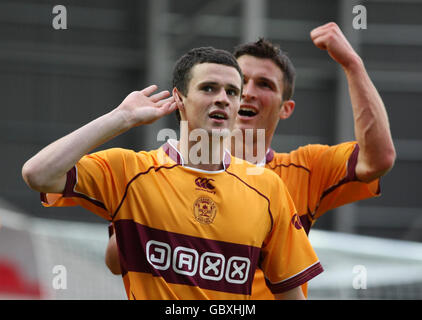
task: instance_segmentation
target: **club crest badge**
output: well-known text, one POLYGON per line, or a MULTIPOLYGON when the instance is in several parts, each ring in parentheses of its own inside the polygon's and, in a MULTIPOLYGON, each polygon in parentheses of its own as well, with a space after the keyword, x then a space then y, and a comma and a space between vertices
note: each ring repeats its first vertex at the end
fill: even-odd
POLYGON ((199 197, 195 202, 193 206, 195 220, 201 223, 202 224, 211 224, 214 220, 217 211, 217 207, 213 200, 207 197, 199 197))

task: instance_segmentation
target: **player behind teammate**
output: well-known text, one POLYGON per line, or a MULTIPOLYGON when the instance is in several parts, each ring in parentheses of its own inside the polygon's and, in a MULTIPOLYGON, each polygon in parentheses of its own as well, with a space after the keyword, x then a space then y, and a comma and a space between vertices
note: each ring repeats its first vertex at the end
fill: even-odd
POLYGON ((41 192, 45 206, 79 205, 112 222, 115 230, 125 288, 129 299, 250 299, 252 282, 258 263, 266 276, 269 288, 280 299, 304 299, 300 285, 322 272, 322 268, 298 220, 293 203, 281 179, 268 169, 259 175, 247 175, 247 169, 253 166, 245 161, 240 162, 222 149, 222 143, 214 143, 213 135, 232 129, 239 109, 242 84, 241 71, 234 57, 227 52, 210 48, 198 48, 190 51, 177 62, 174 71, 173 97, 165 99, 170 92, 154 93, 155 86, 129 94, 117 108, 49 145, 25 163, 22 172, 24 179, 30 187, 41 192), (86 155, 97 146, 134 127, 152 122, 176 109, 180 109, 182 120, 188 121, 188 132, 199 129, 206 134, 198 143, 181 134, 180 141, 170 140, 157 150, 143 152, 114 148, 86 155), (198 163, 192 159, 191 150, 200 151, 206 160, 198 163))
MULTIPOLYGON (((353 112, 356 141, 347 142, 332 146, 322 145, 308 145, 287 153, 278 153, 271 149, 271 143, 280 119, 284 120, 290 117, 294 110, 296 103, 292 100, 295 80, 295 70, 288 56, 271 42, 263 40, 238 46, 234 52, 244 75, 244 85, 241 105, 235 126, 241 130, 252 129, 265 129, 266 157, 261 163, 281 177, 288 188, 300 216, 301 221, 307 233, 318 218, 326 212, 345 204, 379 195, 379 178, 392 168, 395 158, 395 151, 391 136, 387 114, 382 100, 367 73, 362 60, 353 49, 339 28, 335 23, 328 23, 311 31, 311 38, 317 47, 325 50, 343 68, 348 82, 353 112)), ((112 273, 119 274, 118 254, 113 236, 111 236, 106 253, 106 262, 112 273)), ((273 297, 265 286, 263 274, 258 269, 252 297, 257 299, 273 297)), ((258 148, 256 144, 244 146, 253 151, 245 154, 256 154, 258 148)), ((303 291, 307 294, 307 286, 303 285, 303 291)))
MULTIPOLYGON (((317 47, 326 51, 343 69, 347 79, 353 112, 355 134, 356 140, 331 146, 314 144, 301 147, 288 153, 278 153, 271 149, 271 142, 280 119, 284 120, 290 117, 295 107, 295 103, 292 99, 294 88, 295 70, 287 55, 276 46, 268 41, 263 40, 238 46, 234 52, 244 75, 244 86, 241 105, 235 127, 244 130, 266 128, 266 158, 262 163, 282 178, 288 188, 299 214, 302 223, 307 233, 318 218, 328 211, 345 204, 379 195, 379 178, 388 172, 393 166, 395 159, 395 150, 390 131, 388 117, 382 100, 367 73, 363 61, 353 49, 339 28, 335 23, 329 23, 312 30, 311 35, 312 40, 317 47)), ((254 283, 252 299, 272 298, 264 283, 262 273, 258 272, 254 283)), ((244 148, 258 149, 256 145, 248 145, 244 148)), ((303 285, 303 291, 307 294, 307 286, 303 285)))

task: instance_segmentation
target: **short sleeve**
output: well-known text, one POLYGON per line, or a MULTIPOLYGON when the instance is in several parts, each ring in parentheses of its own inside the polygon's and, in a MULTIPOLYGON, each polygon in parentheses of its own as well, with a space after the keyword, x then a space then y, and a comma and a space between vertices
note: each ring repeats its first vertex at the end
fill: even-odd
POLYGON ((129 165, 132 151, 123 149, 113 148, 84 156, 67 174, 66 186, 62 194, 41 194, 41 199, 44 206, 54 206, 58 207, 79 205, 107 220, 112 220, 113 214, 123 196, 127 182, 130 177, 133 165, 129 165))
POLYGON ((359 152, 359 145, 355 142, 348 142, 332 146, 322 146, 315 152, 311 158, 309 166, 311 171, 310 184, 311 196, 317 194, 319 199, 312 199, 315 203, 313 219, 318 218, 327 211, 349 203, 377 196, 380 194, 380 178, 368 183, 362 182, 357 180, 355 171, 359 152))
POLYGON ((270 200, 276 202, 270 206, 273 212, 274 222, 273 227, 262 248, 260 264, 265 276, 267 285, 273 293, 279 293, 290 290, 305 283, 321 273, 323 269, 309 241, 296 212, 294 204, 282 182, 278 178, 282 191, 280 197, 272 197, 270 200))

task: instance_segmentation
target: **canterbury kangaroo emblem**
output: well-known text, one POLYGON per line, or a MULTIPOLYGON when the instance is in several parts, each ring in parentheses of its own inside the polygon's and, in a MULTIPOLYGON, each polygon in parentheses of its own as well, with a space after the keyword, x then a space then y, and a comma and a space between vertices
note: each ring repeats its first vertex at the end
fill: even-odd
POLYGON ((204 189, 213 190, 215 188, 211 183, 211 181, 214 181, 214 179, 201 178, 199 177, 195 179, 195 184, 199 187, 204 189))

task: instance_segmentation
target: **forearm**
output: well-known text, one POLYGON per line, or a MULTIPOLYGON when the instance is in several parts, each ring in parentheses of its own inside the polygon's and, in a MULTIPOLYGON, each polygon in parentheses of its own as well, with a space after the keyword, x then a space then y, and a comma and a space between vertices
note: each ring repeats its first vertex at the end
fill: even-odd
POLYGON ((162 91, 153 95, 157 88, 157 85, 152 85, 142 90, 130 93, 116 109, 94 120, 77 130, 47 146, 26 162, 22 169, 22 176, 29 187, 40 192, 51 193, 62 193, 65 186, 66 180, 66 173, 86 154, 98 146, 135 126, 151 123, 160 118, 172 112, 176 107, 173 97, 167 98, 170 94, 168 91, 162 91))
POLYGON ((356 172, 358 179, 368 182, 384 174, 393 166, 395 159, 395 151, 390 129, 388 117, 384 104, 377 90, 369 77, 362 61, 358 56, 353 62, 344 68, 348 83, 354 119, 355 136, 360 148, 358 161, 356 172))
POLYGON ((115 275, 117 275, 121 274, 121 270, 119 258, 118 248, 115 234, 113 234, 110 238, 106 249, 105 262, 110 271, 115 275))
POLYGON ((277 294, 274 294, 274 298, 277 300, 306 300, 306 299, 300 286, 295 288, 294 288, 285 292, 277 294))
POLYGON ((353 111, 355 130, 355 135, 360 148, 356 170, 357 178, 362 181, 369 182, 384 174, 393 166, 395 159, 395 151, 390 131, 387 113, 382 100, 375 87, 369 77, 362 61, 339 28, 334 22, 331 22, 311 30, 311 37, 315 45, 319 48, 328 52, 332 59, 341 65, 345 72, 347 78, 353 111))
POLYGON ((69 134, 52 143, 43 149, 25 163, 22 170, 22 174, 25 181, 30 187, 40 192, 62 192, 64 187, 66 173, 86 154, 98 146, 108 141, 117 135, 128 129, 123 118, 120 114, 118 110, 113 110, 69 134))

